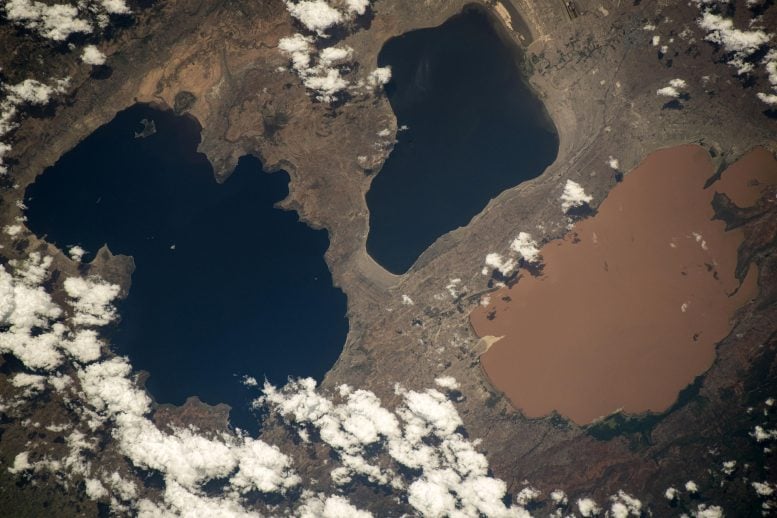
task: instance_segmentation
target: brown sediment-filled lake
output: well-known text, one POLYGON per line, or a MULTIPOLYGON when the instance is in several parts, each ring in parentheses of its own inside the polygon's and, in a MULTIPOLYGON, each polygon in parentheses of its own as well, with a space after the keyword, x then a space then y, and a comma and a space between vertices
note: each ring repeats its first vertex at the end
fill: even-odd
POLYGON ((469 317, 479 337, 499 337, 481 357, 482 366, 491 383, 528 417, 542 417, 555 410, 579 424, 586 424, 620 409, 629 413, 660 412, 672 405, 680 391, 711 366, 715 357, 715 345, 731 331, 733 314, 757 294, 757 269, 753 264, 741 284, 735 276, 737 250, 744 237, 740 230, 725 231, 725 222, 715 219, 711 203, 714 194, 730 188, 732 201, 743 206, 751 201, 756 183, 762 186, 777 176, 777 161, 765 150, 755 150, 724 172, 719 181, 704 189, 705 183, 715 172, 706 150, 691 144, 653 152, 608 194, 594 217, 578 222, 564 238, 547 243, 541 251, 544 268, 536 277, 522 270, 517 283, 491 294, 489 304, 476 308, 469 317))

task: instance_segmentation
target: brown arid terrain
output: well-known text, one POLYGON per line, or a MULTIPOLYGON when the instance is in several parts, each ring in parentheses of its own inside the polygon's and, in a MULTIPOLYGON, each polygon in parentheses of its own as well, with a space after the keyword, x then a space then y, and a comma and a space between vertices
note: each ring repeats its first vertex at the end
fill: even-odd
MULTIPOLYGON (((777 119, 754 97, 756 89, 740 81, 696 23, 700 8, 686 2, 590 0, 563 1, 509 0, 473 2, 488 10, 506 45, 514 46, 518 60, 556 127, 560 143, 557 159, 541 176, 500 194, 466 226, 442 236, 400 277, 383 270, 366 252, 369 216, 364 196, 393 145, 375 136, 387 127, 394 135, 398 126, 387 98, 379 92, 359 92, 340 104, 313 102, 297 76, 288 70, 289 58, 277 49, 278 40, 299 30, 281 0, 242 1, 168 0, 135 7, 134 22, 111 33, 102 44, 111 72, 94 77, 70 55, 49 47, 37 51, 31 35, 4 22, 0 29, 0 66, 8 84, 23 79, 26 72, 72 79, 68 97, 44 112, 27 114, 13 136, 10 175, 1 179, 0 228, 21 217, 23 191, 43 170, 121 110, 138 102, 150 103, 195 117, 203 129, 200 151, 208 157, 219 180, 225 182, 241 155, 258 155, 269 172, 284 169, 291 177, 289 197, 281 203, 312 227, 327 229, 331 242, 326 258, 336 284, 347 296, 350 331, 341 355, 322 383, 325 393, 342 384, 373 391, 389 409, 399 404, 395 383, 418 390, 433 386, 438 376, 454 376, 460 385, 457 406, 469 438, 477 438, 493 472, 515 495, 527 481, 546 495, 559 486, 572 498, 591 497, 601 504, 621 488, 641 498, 644 508, 657 516, 676 516, 704 501, 713 501, 733 516, 760 516, 761 503, 748 484, 735 484, 719 470, 724 460, 740 459, 736 479, 774 480, 775 460, 748 434, 763 421, 762 402, 777 393, 777 190, 773 184, 722 187, 712 200, 714 222, 736 236, 724 274, 733 287, 757 270, 757 293, 752 303, 728 306, 703 362, 682 378, 688 384, 661 414, 616 414, 585 427, 546 409, 526 417, 484 376, 480 359, 487 346, 473 331, 468 314, 479 309, 482 295, 498 290, 498 276, 481 274, 486 253, 505 253, 518 232, 527 231, 542 245, 562 238, 579 216, 567 216, 561 209, 560 196, 568 179, 585 187, 593 214, 618 182, 607 160, 616 156, 618 172, 627 175, 655 150, 693 143, 713 162, 709 183, 723 170, 719 184, 735 183, 728 175, 751 149, 745 160, 772 160, 777 150, 777 119), (704 499, 672 506, 663 493, 668 486, 679 487, 694 479, 704 499), (679 76, 688 83, 683 97, 669 101, 655 92, 679 76), (660 57, 651 42, 654 33, 673 40, 671 53, 660 57), (445 287, 459 278, 455 295, 445 287)), ((108 508, 86 499, 83 484, 61 485, 54 474, 26 484, 5 469, 30 440, 44 442, 53 454, 66 448, 62 435, 29 425, 76 418, 56 393, 36 399, 23 420, 4 415, 0 428, 0 514, 11 516, 94 516, 108 508)), ((388 39, 417 28, 437 26, 463 9, 472 0, 376 0, 371 15, 337 36, 354 49, 352 80, 364 79, 376 66, 378 51, 388 39)), ((52 256, 54 300, 65 298, 58 279, 77 274, 96 274, 129 290, 133 261, 104 249, 90 265, 74 263, 64 252, 24 229, 16 236, 1 234, 3 263, 39 251, 52 256)), ((328 487, 327 448, 303 444, 280 423, 270 419, 261 437, 291 455, 295 469, 322 491, 328 487)), ((161 427, 192 424, 215 435, 225 428, 224 406, 212 408, 192 399, 182 408, 160 406, 153 417, 161 427)), ((406 502, 366 483, 347 487, 350 502, 381 517, 413 512, 406 502)), ((154 475, 128 466, 106 432, 96 462, 115 468, 152 494, 160 489, 154 475)), ((13 393, 7 378, 19 367, 7 357, 0 369, 0 396, 13 393)), ((777 28, 777 7, 764 10, 763 26, 777 28)), ((538 503, 537 516, 554 510, 538 503)), ((735 16, 749 16, 743 6, 735 16)), ((557 372, 542 375, 548 383, 557 372)))

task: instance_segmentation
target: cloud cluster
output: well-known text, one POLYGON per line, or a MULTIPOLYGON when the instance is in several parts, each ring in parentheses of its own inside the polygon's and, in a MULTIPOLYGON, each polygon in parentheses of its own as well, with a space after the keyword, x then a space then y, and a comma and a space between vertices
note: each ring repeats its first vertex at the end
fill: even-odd
POLYGON ((777 430, 768 430, 759 425, 756 425, 753 432, 751 434, 756 440, 758 442, 764 442, 773 440, 777 439, 777 430))
POLYGON ((577 504, 578 510, 583 517, 591 517, 599 515, 601 513, 601 509, 598 505, 593 499, 589 498, 582 498, 577 500, 577 504))
POLYGON ((83 363, 94 361, 100 357, 102 343, 94 329, 83 329, 83 326, 102 326, 113 320, 115 313, 111 303, 118 293, 118 286, 93 280, 67 279, 65 285, 85 285, 88 292, 78 292, 72 302, 76 311, 68 318, 62 320, 63 312, 41 285, 48 277, 48 270, 53 260, 34 251, 24 262, 12 261, 9 265, 14 268, 13 275, 0 266, 0 326, 7 328, 0 336, 0 352, 14 354, 28 369, 50 371, 59 367, 64 361, 63 353, 83 363))
POLYGON ((0 352, 13 354, 27 367, 33 370, 41 369, 48 370, 55 368, 61 363, 62 357, 57 346, 65 331, 65 327, 60 322, 55 323, 62 313, 61 309, 52 301, 48 293, 36 282, 40 269, 46 269, 50 263, 43 260, 38 254, 27 266, 17 265, 13 276, 0 264, 0 326, 6 330, 0 334, 0 352))
POLYGON ((41 285, 48 279, 52 258, 33 251, 25 261, 9 261, 12 272, 0 265, 0 325, 6 330, 0 334, 0 352, 14 354, 28 369, 51 371, 61 366, 64 360, 64 354, 86 364, 99 358, 102 344, 95 329, 84 329, 84 325, 92 327, 105 325, 115 318, 115 311, 111 305, 118 293, 118 287, 102 281, 71 278, 64 280, 65 287, 70 286, 74 312, 66 318, 62 318, 65 314, 41 285))
POLYGON ((764 58, 762 62, 767 73, 767 78, 771 87, 771 93, 758 92, 756 95, 761 101, 768 105, 777 107, 777 49, 771 49, 764 58))
POLYGON ((736 67, 738 75, 752 72, 754 65, 747 60, 770 40, 770 36, 762 30, 742 30, 735 28, 733 20, 705 9, 698 22, 699 26, 707 32, 705 39, 721 46, 725 52, 732 56, 727 60, 729 64, 736 67))
POLYGON ((352 20, 355 17, 365 14, 369 6, 370 0, 340 0, 334 7, 326 0, 286 0, 285 4, 290 15, 296 19, 308 30, 324 37, 328 29, 352 20))
POLYGON ((774 483, 753 481, 751 485, 755 493, 761 501, 762 514, 765 516, 771 514, 776 507, 777 509, 777 499, 774 497, 777 496, 777 487, 774 483))
POLYGON ((370 0, 345 0, 345 7, 348 13, 352 15, 364 15, 366 12, 369 5, 370 0))
POLYGON ((296 2, 286 0, 287 11, 295 18, 301 22, 308 30, 316 32, 321 35, 328 29, 343 22, 344 16, 340 11, 332 7, 324 0, 303 0, 296 2))
MULTIPOLYGON (((11 146, 3 141, 17 126, 16 121, 21 108, 27 105, 36 106, 43 106, 49 103, 56 94, 64 93, 69 85, 69 77, 58 80, 54 80, 52 86, 33 79, 27 79, 13 85, 0 85, 0 92, 5 96, 0 103, 0 175, 7 173, 7 167, 4 162, 4 158, 11 150, 11 146)), ((8 232, 8 226, 5 231, 8 232)))
POLYGON ((756 492, 760 496, 767 497, 773 495, 775 491, 774 487, 768 483, 764 482, 752 482, 752 486, 756 492))
POLYGON ((668 85, 657 90, 656 93, 657 95, 662 96, 673 98, 679 98, 683 94, 683 90, 687 87, 686 81, 682 79, 677 78, 669 81, 668 85))
MULTIPOLYGON (((735 68, 738 75, 752 74, 758 64, 763 65, 767 80, 771 88, 771 92, 756 92, 757 99, 770 106, 777 106, 777 49, 768 49, 775 36, 760 29, 741 30, 735 27, 734 20, 715 11, 720 1, 697 1, 702 11, 702 15, 697 21, 700 28, 706 32, 705 39, 721 47, 726 54, 726 63, 735 68), (757 56, 767 49, 769 50, 761 60, 757 62, 757 56)), ((748 6, 752 8, 760 4, 759 0, 752 1, 748 0, 748 6)))
MULTIPOLYGON (((79 369, 77 376, 86 402, 96 413, 102 424, 112 424, 114 437, 121 451, 135 466, 155 470, 163 474, 169 490, 179 497, 188 492, 197 497, 203 482, 229 476, 229 487, 235 496, 254 490, 268 493, 273 492, 283 493, 301 482, 291 468, 291 460, 275 447, 249 437, 224 436, 216 438, 207 438, 190 429, 177 429, 170 433, 163 432, 145 416, 150 412, 151 402, 145 392, 137 388, 131 376, 132 368, 125 358, 114 357, 79 369)), ((167 505, 182 510, 176 500, 165 499, 167 505)))
POLYGON ((593 197, 587 194, 581 185, 568 178, 560 198, 562 202, 562 211, 567 212, 573 208, 582 206, 592 201, 593 197))
POLYGON ((56 41, 65 41, 71 34, 80 33, 91 33, 93 29, 92 24, 87 20, 79 17, 78 9, 74 6, 67 4, 56 4, 50 5, 32 0, 8 0, 5 6, 6 15, 7 19, 39 34, 44 38, 56 41))
MULTIPOLYGON (((339 387, 340 404, 331 401, 316 392, 314 379, 294 380, 281 389, 265 384, 265 395, 257 402, 268 406, 290 424, 312 428, 337 455, 340 465, 332 470, 331 475, 335 484, 346 484, 359 475, 374 483, 398 490, 405 489, 408 503, 422 516, 527 516, 526 511, 518 505, 508 506, 503 502, 506 492, 505 483, 488 475, 488 462, 459 431, 462 421, 451 401, 442 393, 434 389, 414 391, 397 386, 395 391, 403 400, 393 413, 384 408, 373 393, 343 385, 339 387), (380 463, 379 454, 388 455, 391 464, 380 463), (408 469, 417 471, 419 475, 408 479, 408 469)), ((441 379, 441 384, 453 387, 455 380, 441 379)))
POLYGON ((59 42, 65 41, 73 34, 92 34, 96 28, 104 29, 108 25, 110 15, 123 15, 131 13, 124 0, 89 0, 70 3, 60 3, 48 4, 34 0, 8 0, 4 7, 6 18, 13 23, 36 33, 43 38, 59 42))
MULTIPOLYGON (((0 265, 0 327, 4 329, 0 336, 0 351, 16 355, 25 368, 38 373, 18 372, 10 380, 12 386, 20 390, 17 401, 51 388, 60 393, 67 391, 66 401, 73 396, 81 401, 72 408, 84 418, 90 430, 71 430, 65 439, 66 454, 58 458, 48 455, 31 463, 28 451, 18 455, 10 472, 15 473, 32 470, 45 470, 64 475, 66 481, 74 476, 83 477, 88 497, 99 499, 106 497, 112 492, 125 501, 131 490, 131 483, 124 480, 116 473, 100 475, 84 452, 94 452, 98 439, 90 435, 90 431, 101 426, 100 409, 94 407, 93 393, 100 392, 101 401, 131 409, 127 401, 138 394, 124 385, 91 383, 82 377, 81 393, 76 395, 72 376, 59 371, 70 368, 64 360, 69 356, 75 363, 77 371, 82 373, 93 372, 103 367, 103 363, 91 363, 100 359, 102 343, 94 329, 82 327, 87 323, 91 326, 106 324, 115 314, 110 305, 119 288, 93 279, 83 281, 89 286, 98 286, 96 299, 78 292, 73 302, 83 308, 69 316, 52 299, 42 286, 48 279, 52 258, 34 252, 25 261, 9 261, 10 271, 0 265), (89 315, 88 323, 80 316, 84 314, 89 315)), ((52 424, 47 429, 60 432, 69 429, 72 425, 52 424)))
POLYGON ((540 497, 542 493, 538 489, 528 486, 521 489, 516 496, 515 499, 518 504, 524 507, 536 501, 540 497))
POLYGON ((387 66, 383 67, 379 67, 373 70, 368 76, 368 83, 371 87, 376 88, 388 84, 392 77, 391 72, 391 68, 387 66))
POLYGON ((350 504, 346 498, 336 495, 328 497, 321 493, 315 493, 308 491, 304 491, 302 498, 303 504, 297 509, 297 515, 301 518, 371 518, 372 514, 368 512, 360 510, 350 504))
POLYGON ((18 224, 13 224, 15 225, 6 225, 3 230, 8 236, 13 237, 17 236, 18 235, 22 232, 23 228, 22 226, 18 224))
POLYGON ((488 253, 485 258, 485 267, 482 273, 485 275, 489 273, 489 268, 499 272, 504 276, 509 276, 515 269, 518 263, 517 263, 516 259, 508 257, 506 258, 498 253, 488 253))
POLYGON ((29 452, 25 451, 21 452, 15 456, 13 464, 8 470, 11 474, 20 474, 32 469, 33 469, 33 465, 29 461, 29 452))
MULTIPOLYGON (((267 405, 301 432, 310 427, 337 455, 340 464, 331 471, 333 482, 346 485, 357 475, 405 494, 408 503, 425 516, 477 516, 528 516, 520 506, 505 506, 506 487, 503 482, 488 476, 488 462, 458 431, 463 423, 450 400, 437 390, 409 391, 397 387, 404 403, 393 413, 384 408, 373 393, 341 385, 338 394, 342 402, 336 403, 319 394, 312 379, 294 380, 281 389, 265 384, 265 395, 255 404, 267 405), (380 465, 377 455, 387 455, 397 466, 419 470, 421 475, 411 478, 399 469, 380 465)), ((188 516, 249 516, 250 510, 241 496, 253 491, 282 494, 301 484, 301 479, 292 471, 290 459, 276 447, 246 436, 205 437, 190 429, 175 430, 171 433, 161 431, 146 416, 150 410, 150 401, 131 378, 131 367, 125 358, 112 358, 80 368, 77 375, 83 398, 96 417, 97 426, 110 426, 122 454, 135 466, 161 472, 166 484, 160 502, 142 498, 132 504, 140 516, 181 515, 188 516), (215 479, 226 480, 226 490, 217 496, 208 496, 202 488, 205 483, 215 479)), ((356 508, 340 495, 329 496, 304 490, 295 516, 367 517, 371 515, 356 508)), ((117 482, 104 474, 94 473, 90 466, 82 466, 78 471, 90 479, 88 496, 97 499, 117 498, 117 482)), ((441 378, 441 385, 457 386, 455 380, 441 378)))
POLYGON ((76 262, 81 262, 86 252, 81 246, 75 245, 68 250, 68 254, 71 259, 76 262))
POLYGON ((333 6, 326 0, 308 0, 296 1, 286 0, 286 7, 290 14, 302 24, 311 34, 307 35, 297 33, 279 40, 278 49, 289 57, 291 68, 300 78, 305 86, 318 101, 330 103, 335 102, 347 93, 373 91, 387 83, 391 77, 390 67, 382 67, 372 70, 365 79, 354 81, 347 80, 344 76, 352 71, 353 48, 345 46, 332 46, 320 48, 320 43, 327 39, 326 31, 336 26, 341 25, 366 12, 369 5, 369 0, 346 0, 333 6))
POLYGON ((550 494, 550 499, 552 511, 550 511, 549 516, 551 518, 561 518, 565 516, 570 516, 570 513, 566 512, 568 511, 569 500, 567 495, 562 489, 555 489, 550 494))
POLYGON ((454 390, 459 390, 460 386, 459 382, 452 376, 444 376, 435 378, 435 384, 444 389, 453 391, 454 390))
POLYGON ((78 277, 69 277, 64 282, 64 290, 70 298, 69 303, 75 312, 71 319, 75 324, 83 326, 103 326, 113 321, 116 316, 115 310, 111 303, 119 295, 119 287, 96 278, 86 279, 78 277))
MULTIPOLYGON (((246 516, 253 515, 245 508, 242 496, 252 491, 283 494, 300 483, 300 479, 291 469, 291 460, 276 447, 250 437, 229 435, 207 438, 193 429, 173 429, 171 433, 160 430, 147 416, 151 409, 151 402, 145 392, 137 387, 130 363, 124 358, 114 357, 78 368, 76 375, 83 412, 90 430, 109 429, 122 454, 136 467, 158 471, 164 476, 165 486, 161 501, 145 498, 137 499, 137 490, 132 482, 125 480, 117 473, 104 473, 83 462, 74 452, 92 448, 87 441, 81 439, 79 448, 71 448, 71 453, 66 461, 43 461, 33 465, 37 469, 60 470, 65 464, 69 471, 85 476, 92 489, 88 497, 110 501, 113 507, 129 505, 141 516, 246 516), (206 496, 202 486, 209 480, 228 478, 225 493, 216 497, 206 496)), ((81 432, 73 432, 69 437, 78 437, 81 432)))
POLYGON ((559 507, 565 507, 568 503, 568 498, 566 494, 563 490, 557 489, 550 493, 551 500, 555 505, 559 507))
POLYGON ((718 506, 713 505, 699 504, 693 514, 694 518, 724 518, 724 513, 722 508, 718 506))
POLYGON ((44 391, 46 378, 47 377, 39 375, 20 372, 11 377, 10 382, 15 387, 24 389, 25 395, 23 396, 28 397, 34 393, 44 391))
MULTIPOLYGON (((238 517, 256 516, 255 493, 286 496, 293 516, 366 518, 372 515, 354 506, 344 495, 309 491, 293 467, 291 458, 275 446, 241 433, 204 434, 194 428, 160 428, 150 418, 153 403, 140 387, 127 358, 101 355, 101 341, 93 326, 108 322, 116 315, 111 303, 119 289, 98 279, 67 278, 63 285, 73 309, 72 316, 57 306, 40 284, 47 281, 51 258, 32 253, 26 260, 9 263, 10 272, 0 265, 0 315, 2 350, 17 356, 27 368, 39 371, 15 373, 9 382, 24 398, 54 388, 80 419, 72 423, 47 425, 47 430, 67 431, 63 455, 18 453, 8 471, 19 476, 32 471, 50 471, 64 483, 82 481, 88 498, 107 503, 114 512, 147 517, 170 516, 209 516, 238 517), (153 471, 161 475, 164 485, 158 493, 136 485, 131 478, 119 472, 135 468, 153 471), (111 436, 114 448, 128 464, 116 470, 92 459, 104 452, 100 437, 111 436), (34 328, 46 338, 43 346, 24 333, 34 328), (72 357, 72 369, 62 363, 63 354, 72 357), (219 490, 205 488, 215 482, 219 490), (24 337, 17 344, 11 336, 24 337)), ((409 390, 397 384, 394 391, 400 403, 392 410, 385 408, 375 393, 341 384, 332 396, 321 394, 312 378, 293 380, 280 389, 265 382, 264 395, 253 403, 280 417, 305 442, 316 441, 327 445, 333 453, 330 477, 336 488, 362 479, 385 488, 420 515, 429 517, 456 516, 528 517, 525 507, 538 501, 542 493, 526 485, 509 502, 505 483, 490 475, 487 458, 476 450, 479 442, 469 440, 462 431, 463 422, 450 398, 437 389, 409 390)), ((642 502, 622 491, 610 497, 609 517, 640 516, 642 502)), ((568 496, 558 489, 548 495, 554 507, 550 516, 567 515, 568 496)), ((583 516, 598 516, 603 509, 589 497, 576 500, 577 511, 583 516)), ((453 394, 460 386, 453 376, 436 377, 436 385, 453 394)), ((761 498, 770 499, 775 489, 769 482, 751 484, 761 498)), ((723 516, 719 506, 697 507, 694 516, 723 516)), ((755 440, 773 440, 772 431, 755 429, 755 440)), ((257 381, 244 377, 244 384, 255 387, 257 381)), ((689 481, 687 491, 699 490, 689 481)))
POLYGON ((537 242, 532 237, 529 233, 523 232, 519 232, 517 238, 513 240, 510 246, 511 250, 515 252, 521 258, 530 263, 535 263, 539 261, 540 257, 540 253, 537 242))
POLYGON ((86 64, 94 66, 99 66, 105 64, 106 60, 106 56, 94 45, 87 45, 83 50, 81 56, 81 60, 86 64))
POLYGON ((485 265, 480 273, 487 275, 492 271, 498 271, 502 276, 507 277, 518 267, 521 261, 531 264, 538 264, 542 261, 538 244, 529 233, 521 231, 516 238, 511 241, 509 247, 509 251, 507 256, 494 252, 487 254, 485 258, 485 265))
POLYGON ((53 87, 32 79, 27 79, 19 83, 6 87, 7 96, 7 100, 17 105, 26 104, 37 106, 47 105, 55 93, 64 93, 69 83, 67 79, 55 82, 53 87))
MULTIPOLYGON (((63 458, 49 456, 31 463, 29 451, 18 453, 8 471, 17 475, 33 470, 46 470, 81 477, 87 497, 109 503, 114 511, 129 511, 140 516, 256 516, 247 498, 254 492, 284 495, 304 484, 292 466, 291 458, 275 446, 241 434, 207 436, 192 428, 161 430, 150 418, 151 400, 139 386, 127 358, 102 356, 107 350, 95 327, 107 325, 117 317, 113 303, 120 289, 97 278, 67 278, 63 284, 67 307, 59 307, 44 289, 52 259, 34 252, 25 260, 0 266, 0 352, 15 355, 30 372, 15 373, 8 381, 24 398, 51 389, 64 394, 82 420, 74 425, 51 425, 51 430, 68 430, 63 458), (117 471, 108 471, 89 459, 98 453, 98 439, 109 436, 131 466, 158 472, 165 482, 159 498, 147 493, 117 471), (220 493, 204 489, 209 482, 224 483, 220 493)), ((341 385, 336 398, 330 399, 317 392, 314 380, 295 380, 280 389, 268 385, 261 403, 285 418, 305 442, 319 438, 334 451, 338 464, 330 471, 334 484, 346 485, 360 477, 392 489, 395 494, 424 516, 529 516, 523 508, 540 497, 539 490, 526 486, 516 495, 515 504, 505 503, 507 492, 504 482, 489 475, 488 461, 462 432, 462 421, 450 399, 436 388, 417 391, 396 387, 400 405, 390 412, 372 392, 341 385)), ((381 86, 391 80, 390 68, 376 68, 363 80, 352 84, 342 77, 354 52, 348 47, 331 46, 318 51, 314 37, 297 34, 279 44, 308 88, 329 103, 342 91, 381 86)), ((55 41, 65 41, 72 33, 87 33, 107 23, 107 14, 128 14, 124 0, 81 1, 76 6, 21 0, 9 0, 4 7, 8 19, 55 41)), ((367 11, 369 0, 341 0, 332 6, 322 0, 287 2, 302 24, 318 36, 335 25, 367 11)), ((66 80, 49 85, 30 79, 2 89, 6 96, 0 104, 0 139, 13 129, 19 106, 44 105, 67 87, 66 80)), ((299 516, 364 518, 371 515, 353 506, 345 497, 304 490, 293 512, 299 516)), ((621 491, 611 498, 611 516, 638 515, 642 503, 621 491)), ((509 248, 528 263, 538 259, 538 246, 528 233, 521 232, 509 248)), ((506 274, 515 269, 517 259, 490 253, 486 263, 506 274)), ((82 51, 82 61, 94 65, 104 64, 104 55, 92 45, 82 51)), ((602 511, 592 499, 577 500, 578 511, 586 517, 602 511)), ((459 390, 458 381, 448 376, 435 379, 436 386, 448 391, 459 390)), ((558 489, 549 495, 559 511, 569 505, 566 494, 558 489)), ((776 432, 758 427, 753 434, 760 442, 775 439, 776 432)), ((722 516, 721 508, 698 506, 696 516, 722 516)), ((577 189, 574 200, 592 201, 573 181, 577 189)), ((70 256, 80 261, 85 251, 73 246, 70 256)), ((0 172, 4 171, 1 157, 11 149, 0 141, 0 172)), ((753 484, 753 489, 763 496, 772 486, 753 484)), ((22 231, 20 224, 4 229, 12 237, 22 231)))
MULTIPOLYGON (((151 399, 138 385, 127 358, 101 356, 101 342, 94 328, 116 318, 112 302, 119 288, 95 278, 67 278, 62 285, 73 313, 62 311, 41 286, 47 279, 51 258, 32 253, 28 259, 10 264, 11 272, 0 266, 0 324, 7 330, 0 334, 0 350, 16 355, 26 367, 43 373, 18 373, 10 380, 13 387, 27 395, 42 392, 49 385, 77 403, 72 408, 81 417, 66 438, 66 453, 59 458, 48 456, 31 463, 29 454, 19 455, 11 471, 45 470, 83 479, 88 497, 110 503, 113 510, 128 509, 141 516, 249 516, 253 511, 246 498, 256 492, 283 495, 302 484, 302 479, 294 472, 290 458, 275 446, 242 434, 204 435, 192 428, 162 430, 150 419, 151 399), (88 458, 96 453, 98 432, 109 432, 118 451, 132 466, 160 473, 165 483, 159 499, 145 495, 116 471, 108 472, 88 458), (204 491, 205 483, 223 480, 224 490, 215 496, 204 491), (64 354, 74 359, 74 376, 62 372, 64 354)), ((488 462, 458 430, 463 424, 451 401, 438 390, 410 391, 398 388, 404 404, 394 413, 384 408, 374 393, 341 385, 338 404, 317 393, 313 379, 296 380, 280 390, 267 384, 261 403, 293 422, 303 437, 308 429, 316 428, 317 436, 338 455, 339 465, 330 472, 335 484, 347 484, 357 476, 405 493, 409 503, 422 510, 442 509, 446 514, 458 510, 464 514, 517 515, 521 509, 506 506, 502 501, 506 494, 504 482, 488 477, 488 462), (421 470, 418 479, 409 479, 397 467, 421 470), (381 465, 376 457, 380 452, 396 466, 381 465)), ((299 516, 369 516, 354 507, 343 496, 306 492, 297 503, 299 516)), ((450 389, 458 386, 455 379, 442 377, 437 383, 450 389)))
POLYGON ((448 284, 445 287, 451 297, 455 299, 459 297, 463 294, 467 292, 467 287, 462 285, 462 281, 459 277, 454 279, 450 279, 448 284))
POLYGON ((638 517, 642 516, 642 505, 641 501, 626 493, 621 489, 617 494, 610 497, 611 503, 609 516, 613 518, 627 518, 630 516, 634 516, 638 517))
POLYGON ((340 65, 352 56, 352 49, 348 47, 329 47, 318 52, 311 37, 298 34, 280 39, 278 46, 280 50, 290 56, 292 68, 302 80, 305 87, 312 91, 318 100, 331 103, 337 99, 337 95, 347 89, 348 83, 341 75, 340 65))
MULTIPOLYGON (((94 34, 107 28, 112 16, 131 14, 125 0, 81 0, 64 3, 46 3, 35 0, 7 0, 0 8, 0 13, 11 23, 35 33, 39 37, 59 43, 64 43, 74 34, 94 34)), ((6 94, 0 102, 0 174, 7 174, 7 168, 3 159, 11 152, 11 145, 4 141, 17 126, 16 121, 22 108, 26 105, 40 106, 48 104, 55 94, 64 93, 68 86, 69 78, 65 78, 48 85, 34 79, 27 79, 15 85, 0 85, 0 94, 6 94)), ((88 65, 103 65, 106 59, 103 53, 94 45, 86 45, 81 54, 81 60, 88 65)), ((70 43, 68 48, 74 49, 75 45, 70 43)))

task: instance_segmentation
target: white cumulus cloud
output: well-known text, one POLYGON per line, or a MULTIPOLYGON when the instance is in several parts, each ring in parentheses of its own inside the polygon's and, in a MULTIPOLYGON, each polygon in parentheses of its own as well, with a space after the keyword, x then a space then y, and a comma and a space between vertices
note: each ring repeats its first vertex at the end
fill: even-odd
POLYGON ((5 5, 6 16, 10 21, 15 22, 29 29, 34 30, 44 37, 56 41, 64 41, 73 33, 92 33, 93 27, 89 21, 79 17, 78 9, 74 6, 67 4, 55 4, 49 5, 41 2, 28 0, 8 0, 5 5))
POLYGON ((563 193, 560 198, 562 202, 562 209, 565 213, 572 208, 582 206, 587 203, 590 203, 594 198, 590 195, 586 194, 582 186, 572 180, 568 179, 564 187, 563 193))
POLYGON ((599 515, 601 513, 601 509, 592 498, 582 498, 577 500, 577 506, 580 513, 583 517, 591 517, 599 515))
POLYGON ((458 390, 460 387, 460 385, 454 377, 450 376, 444 376, 435 378, 435 383, 442 388, 449 390, 458 390))
POLYGON ((533 239, 529 233, 524 232, 520 232, 515 240, 511 243, 510 248, 526 261, 530 263, 533 263, 538 261, 540 257, 540 253, 537 242, 533 239))
POLYGON ((86 64, 90 65, 97 66, 105 64, 106 60, 106 56, 94 45, 87 45, 83 50, 81 56, 81 60, 86 64))
POLYGON ((91 326, 102 326, 112 321, 116 316, 115 309, 110 305, 119 293, 119 286, 96 279, 85 279, 78 277, 70 277, 64 281, 64 289, 70 298, 69 303, 75 311, 73 322, 80 325, 91 326))
POLYGON ((298 20, 309 30, 322 35, 328 29, 335 25, 342 23, 344 19, 343 15, 336 9, 331 6, 324 0, 302 0, 298 2, 287 0, 286 5, 288 11, 292 16, 298 20))

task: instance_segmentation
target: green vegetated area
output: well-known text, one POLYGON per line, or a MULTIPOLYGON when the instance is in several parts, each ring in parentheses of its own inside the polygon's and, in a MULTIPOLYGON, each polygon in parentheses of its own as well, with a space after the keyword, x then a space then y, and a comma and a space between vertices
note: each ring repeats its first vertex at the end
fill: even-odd
MULTIPOLYGON (((650 435, 653 429, 663 418, 692 401, 698 395, 703 382, 704 376, 698 376, 693 383, 681 391, 678 396, 678 400, 665 412, 658 414, 648 413, 637 415, 630 415, 619 412, 611 415, 588 426, 587 433, 596 439, 606 441, 622 435, 638 434, 634 439, 640 442, 650 443, 650 435)), ((704 403, 699 398, 698 403, 704 403)))

